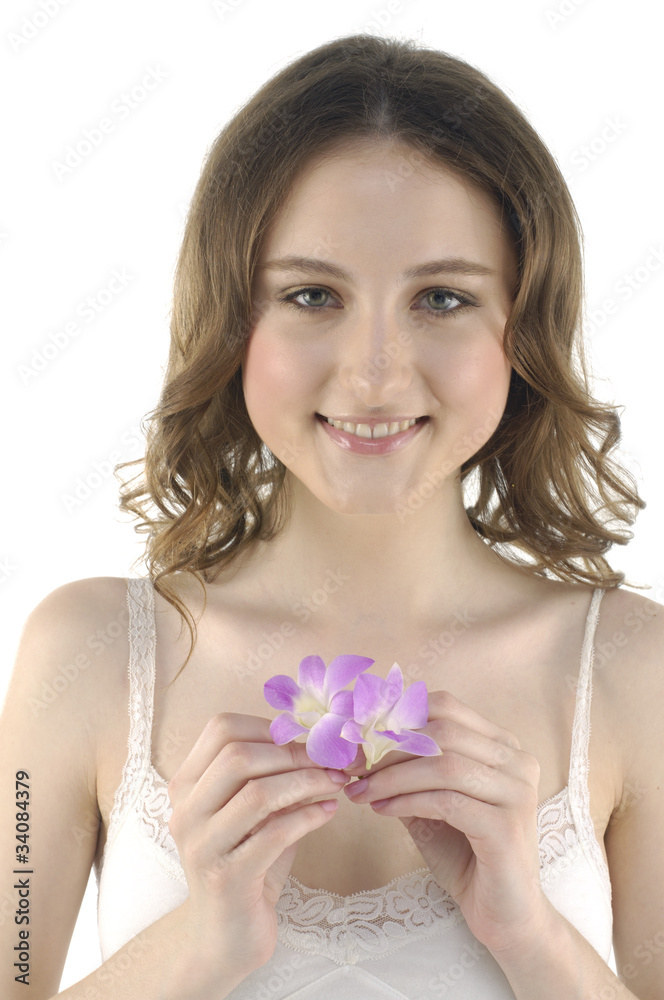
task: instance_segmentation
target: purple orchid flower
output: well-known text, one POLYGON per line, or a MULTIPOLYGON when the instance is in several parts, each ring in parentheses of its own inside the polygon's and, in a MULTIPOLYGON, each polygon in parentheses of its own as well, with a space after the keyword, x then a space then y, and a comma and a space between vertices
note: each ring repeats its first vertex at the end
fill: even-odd
POLYGON ((264 684, 264 696, 271 706, 285 711, 272 721, 269 732, 275 744, 284 745, 302 734, 307 734, 306 751, 311 760, 325 767, 342 768, 350 765, 357 754, 357 742, 351 737, 341 737, 341 730, 353 716, 353 691, 342 690, 376 661, 366 657, 349 654, 335 657, 326 668, 321 656, 313 655, 305 657, 299 665, 297 683, 288 675, 276 675, 264 684))
POLYGON ((363 745, 368 770, 392 749, 416 755, 428 756, 442 754, 441 750, 433 739, 425 734, 412 731, 423 728, 428 720, 428 696, 425 683, 421 681, 413 683, 404 691, 403 674, 396 662, 390 670, 386 680, 374 675, 363 675, 358 678, 353 691, 353 716, 341 728, 341 737, 363 745))

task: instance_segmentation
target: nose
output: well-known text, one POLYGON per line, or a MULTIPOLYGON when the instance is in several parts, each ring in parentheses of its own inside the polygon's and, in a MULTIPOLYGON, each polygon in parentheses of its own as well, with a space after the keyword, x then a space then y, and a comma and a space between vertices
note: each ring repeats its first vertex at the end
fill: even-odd
POLYGON ((339 368, 339 377, 343 387, 352 391, 368 406, 381 406, 407 390, 412 380, 411 337, 381 318, 362 322, 342 343, 343 356, 339 368))

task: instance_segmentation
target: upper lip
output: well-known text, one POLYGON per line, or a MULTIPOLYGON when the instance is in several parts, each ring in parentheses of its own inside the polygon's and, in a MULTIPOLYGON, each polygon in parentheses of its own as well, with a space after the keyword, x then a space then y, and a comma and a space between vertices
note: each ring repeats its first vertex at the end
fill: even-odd
POLYGON ((427 419, 424 415, 417 416, 409 415, 394 415, 379 417, 368 417, 356 415, 346 416, 340 416, 324 414, 317 414, 328 419, 357 424, 364 424, 369 426, 373 430, 376 425, 383 424, 399 423, 416 419, 427 419))

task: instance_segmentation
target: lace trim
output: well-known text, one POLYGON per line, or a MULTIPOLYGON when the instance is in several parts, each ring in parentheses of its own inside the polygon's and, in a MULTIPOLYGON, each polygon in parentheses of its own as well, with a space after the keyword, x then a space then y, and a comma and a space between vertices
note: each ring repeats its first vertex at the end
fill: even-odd
MULTIPOLYGON (((107 838, 100 867, 101 871, 107 850, 132 803, 143 789, 145 774, 150 771, 151 737, 154 695, 156 630, 154 608, 154 592, 150 579, 133 579, 127 578, 127 589, 129 656, 128 671, 130 692, 129 703, 130 724, 127 744, 128 753, 109 819, 107 838)), ((141 803, 141 815, 145 812, 145 803, 141 803)))
POLYGON ((594 639, 604 590, 597 588, 593 594, 589 610, 581 657, 581 664, 577 686, 577 693, 570 759, 569 796, 571 813, 581 844, 592 867, 596 872, 609 905, 612 897, 612 891, 609 872, 598 842, 590 810, 590 800, 588 780, 589 770, 589 744, 591 729, 590 713, 592 694, 592 671, 594 663, 594 639))
POLYGON ((438 931, 446 930, 463 921, 461 911, 449 894, 440 887, 427 867, 395 879, 386 886, 345 897, 308 888, 292 877, 288 879, 276 906, 280 942, 292 950, 313 954, 322 954, 340 964, 355 964, 366 959, 382 957, 415 937, 424 938, 438 931))
MULTIPOLYGON (((438 885, 428 868, 422 868, 390 881, 388 885, 356 893, 346 897, 305 886, 291 875, 276 905, 279 939, 289 949, 308 954, 322 953, 339 964, 353 964, 366 959, 387 955, 413 939, 445 932, 464 920, 461 911, 449 894, 438 885)), ((573 819, 568 791, 566 787, 538 806, 540 881, 545 885, 568 869, 583 850, 573 819)), ((168 828, 171 810, 166 780, 150 764, 140 795, 135 801, 135 812, 142 830, 153 848, 156 861, 169 876, 186 886, 186 880, 175 844, 168 828)))

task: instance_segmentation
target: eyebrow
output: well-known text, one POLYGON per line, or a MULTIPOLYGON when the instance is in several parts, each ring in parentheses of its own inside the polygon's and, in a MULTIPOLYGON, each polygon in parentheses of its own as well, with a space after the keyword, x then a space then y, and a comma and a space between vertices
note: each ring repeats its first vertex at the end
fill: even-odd
MULTIPOLYGON (((481 263, 470 261, 461 257, 449 257, 430 261, 407 269, 399 278, 399 284, 411 278, 434 276, 440 274, 453 274, 486 276, 495 274, 494 270, 481 263)), ((294 255, 285 255, 260 265, 259 269, 266 269, 278 271, 288 271, 297 270, 323 274, 352 283, 352 278, 346 271, 334 264, 320 259, 294 255)))

